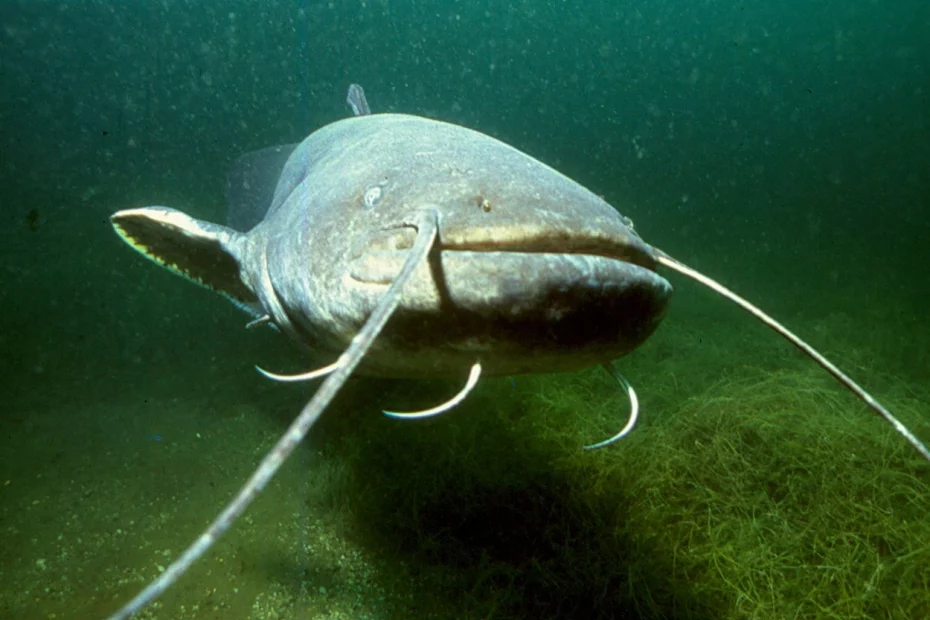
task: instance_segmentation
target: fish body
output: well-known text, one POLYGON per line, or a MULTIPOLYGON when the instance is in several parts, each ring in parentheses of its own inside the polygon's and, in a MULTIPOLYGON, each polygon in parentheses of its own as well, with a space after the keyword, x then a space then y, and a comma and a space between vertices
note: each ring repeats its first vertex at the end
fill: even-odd
POLYGON ((121 236, 149 257, 269 317, 279 329, 319 358, 334 360, 358 332, 399 271, 417 231, 410 225, 417 210, 434 209, 439 219, 439 238, 429 261, 419 266, 404 291, 396 312, 358 369, 361 374, 395 377, 462 377, 473 362, 480 361, 487 376, 571 370, 619 358, 646 341, 663 317, 673 289, 657 272, 652 250, 632 229, 628 220, 604 200, 548 166, 494 138, 460 126, 410 115, 376 114, 343 119, 317 130, 292 150, 262 220, 246 232, 201 221, 167 207, 131 209, 112 216, 121 236))

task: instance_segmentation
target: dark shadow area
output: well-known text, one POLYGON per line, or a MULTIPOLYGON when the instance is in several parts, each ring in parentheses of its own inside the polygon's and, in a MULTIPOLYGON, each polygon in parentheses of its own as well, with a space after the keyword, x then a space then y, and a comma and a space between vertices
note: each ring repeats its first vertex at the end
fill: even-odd
MULTIPOLYGON (((323 420, 315 437, 327 439, 329 458, 347 459, 353 475, 341 497, 354 517, 346 523, 354 536, 362 535, 367 546, 395 557, 446 594, 451 608, 463 608, 463 617, 526 618, 671 618, 712 619, 726 616, 730 601, 699 595, 675 570, 672 558, 650 538, 628 529, 630 500, 622 487, 586 495, 592 477, 583 471, 595 465, 580 454, 566 459, 559 446, 536 437, 521 436, 488 412, 489 398, 461 407, 454 421, 401 422, 376 418, 369 412, 354 411, 351 397, 342 400, 335 415, 323 420)), ((441 382, 405 384, 424 387, 414 400, 428 400, 431 385, 441 394, 441 382)), ((404 400, 397 387, 387 398, 404 400)), ((521 405, 515 400, 506 405, 517 413, 521 405)), ((372 387, 380 391, 383 382, 374 381, 372 387)))

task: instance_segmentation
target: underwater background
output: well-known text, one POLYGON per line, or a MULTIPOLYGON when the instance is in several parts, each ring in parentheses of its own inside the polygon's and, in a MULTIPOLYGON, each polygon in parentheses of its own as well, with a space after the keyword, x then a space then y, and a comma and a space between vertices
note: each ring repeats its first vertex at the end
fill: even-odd
MULTIPOLYGON (((113 611, 168 565, 229 499, 309 397, 314 386, 281 386, 260 378, 251 365, 289 372, 306 367, 300 352, 271 330, 244 330, 247 318, 224 300, 142 260, 113 234, 107 217, 120 208, 160 203, 223 222, 226 168, 243 152, 296 140, 349 113, 344 96, 351 81, 364 85, 373 110, 413 113, 462 124, 496 136, 567 174, 630 216, 644 239, 731 287, 782 320, 864 385, 927 442, 930 438, 930 275, 930 3, 913 0, 875 2, 737 1, 248 1, 22 2, 0 1, 0 588, 0 618, 100 618, 113 611)), ((455 383, 353 379, 284 469, 213 552, 140 618, 930 618, 930 466, 893 430, 792 347, 710 292, 670 273, 676 292, 666 322, 642 348, 617 363, 643 401, 639 427, 606 451, 580 450, 623 425, 629 404, 604 371, 485 380, 463 406, 433 421, 397 422, 379 412, 429 407, 459 389, 455 383)))

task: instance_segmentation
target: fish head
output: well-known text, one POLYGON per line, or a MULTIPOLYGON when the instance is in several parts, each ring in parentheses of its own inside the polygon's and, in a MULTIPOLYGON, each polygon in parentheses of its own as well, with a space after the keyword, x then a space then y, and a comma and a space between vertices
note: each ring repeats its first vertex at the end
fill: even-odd
POLYGON ((480 360, 487 374, 512 374, 568 370, 614 359, 632 351, 646 340, 664 316, 672 288, 657 272, 652 248, 634 231, 630 221, 604 200, 548 166, 487 135, 450 124, 402 115, 373 115, 341 121, 321 130, 326 149, 305 159, 306 178, 269 221, 269 231, 277 241, 269 246, 269 278, 300 339, 313 348, 337 355, 360 328, 402 268, 417 233, 416 212, 429 209, 438 216, 438 238, 432 252, 403 289, 400 306, 361 367, 362 372, 384 376, 459 376, 470 364, 480 360))

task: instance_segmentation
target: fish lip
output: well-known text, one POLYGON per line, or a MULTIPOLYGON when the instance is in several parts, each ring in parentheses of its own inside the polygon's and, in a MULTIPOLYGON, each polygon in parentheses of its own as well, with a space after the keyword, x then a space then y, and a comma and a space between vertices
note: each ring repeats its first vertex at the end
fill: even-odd
MULTIPOLYGON (((618 277, 631 277, 641 282, 651 282, 664 281, 655 268, 613 253, 608 254, 589 251, 568 252, 563 248, 557 252, 549 252, 540 247, 527 251, 522 248, 483 248, 472 250, 465 247, 441 247, 435 256, 442 266, 443 279, 448 282, 468 279, 461 271, 462 265, 468 264, 468 274, 496 280, 509 277, 510 269, 519 274, 522 282, 545 282, 548 287, 559 279, 566 265, 575 265, 586 264, 593 274, 599 274, 592 280, 589 276, 583 279, 590 284, 598 280, 605 282, 618 277)), ((373 250, 362 254, 349 261, 347 275, 356 282, 362 284, 387 285, 393 281, 408 257, 408 249, 397 248, 373 250)))
POLYGON ((500 243, 462 242, 446 243, 441 240, 439 249, 444 252, 453 252, 457 251, 481 253, 538 254, 571 256, 576 255, 591 256, 623 262, 643 267, 651 271, 656 271, 657 262, 651 247, 642 242, 638 243, 618 243, 607 240, 578 237, 556 239, 539 237, 541 238, 526 239, 510 243, 500 243))
MULTIPOLYGON (((645 243, 630 227, 613 225, 609 227, 587 226, 583 228, 507 227, 471 228, 450 231, 441 227, 436 249, 441 252, 456 252, 565 255, 586 255, 615 260, 636 265, 655 272, 658 264, 652 247, 645 243)), ((355 260, 374 253, 410 250, 417 232, 408 224, 384 229, 352 253, 355 260)))

